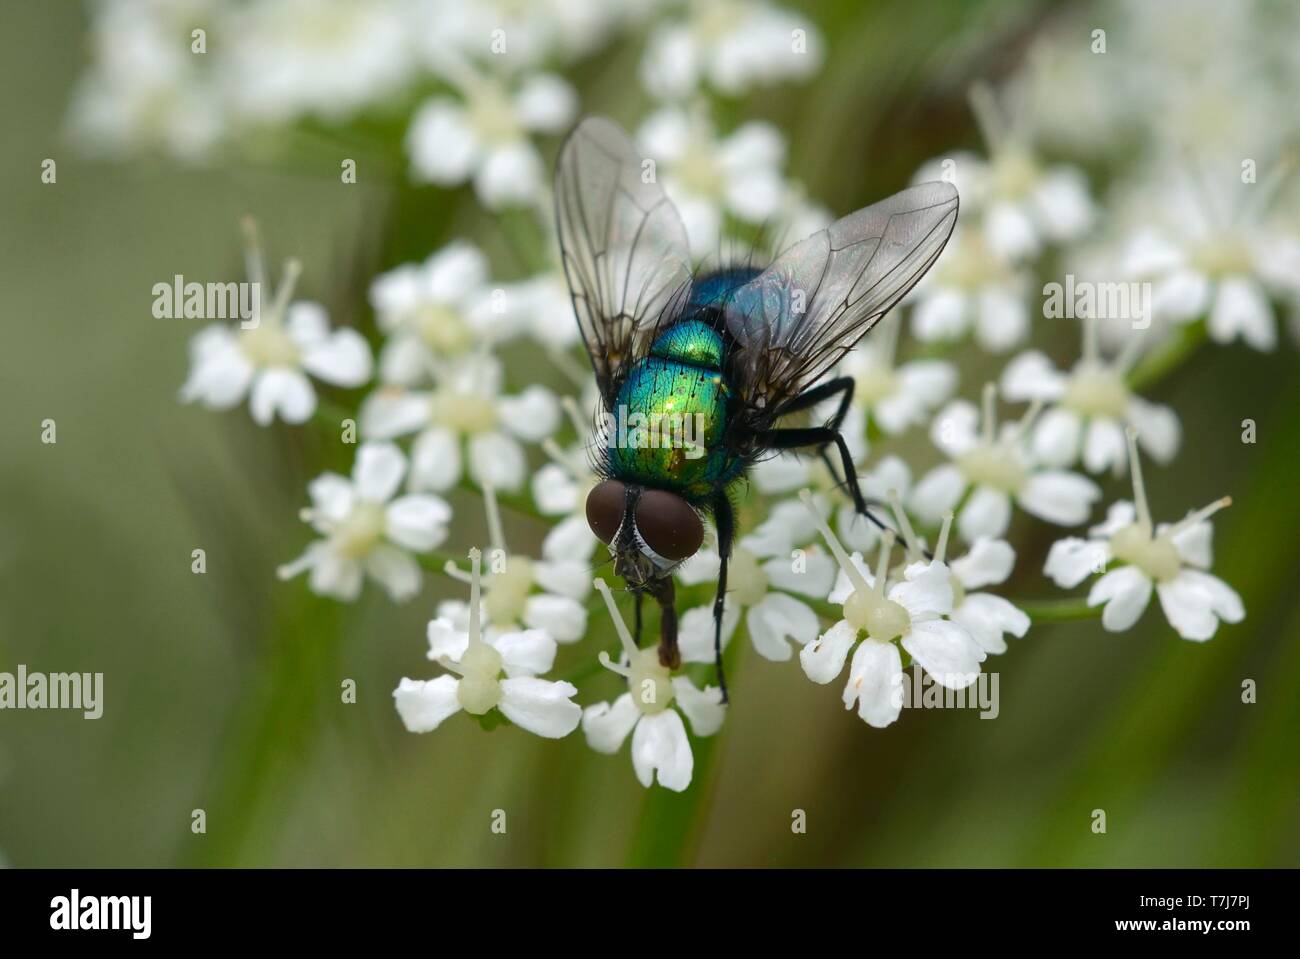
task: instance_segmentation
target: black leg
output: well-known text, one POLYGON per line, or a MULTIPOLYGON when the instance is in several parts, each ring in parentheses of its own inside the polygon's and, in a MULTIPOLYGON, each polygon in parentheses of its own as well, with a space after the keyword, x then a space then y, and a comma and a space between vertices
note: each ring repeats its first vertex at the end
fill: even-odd
POLYGON ((860 488, 851 454, 841 433, 836 428, 824 426, 801 428, 779 428, 758 433, 757 438, 761 444, 773 449, 796 449, 814 447, 824 451, 826 446, 833 443, 837 446, 845 476, 845 486, 853 499, 855 510, 881 529, 887 531, 890 527, 870 511, 860 488))
POLYGON ((719 575, 713 613, 715 629, 715 668, 723 704, 728 703, 728 695, 723 665, 721 636, 727 584, 727 571, 734 533, 734 513, 730 502, 725 493, 720 491, 716 495, 713 502, 712 512, 718 540, 717 546, 720 559, 719 575))
POLYGON ((638 649, 641 645, 642 623, 642 605, 644 594, 639 591, 635 593, 634 610, 634 638, 638 649))
MULTIPOLYGON (((845 376, 837 378, 809 389, 795 397, 779 411, 778 417, 810 408, 838 394, 840 395, 839 405, 826 426, 831 429, 839 431, 850 407, 855 387, 854 378, 845 376)), ((817 449, 817 453, 826 465, 832 478, 838 487, 848 488, 847 476, 843 482, 838 478, 836 469, 826 449, 826 444, 822 443, 817 449)))

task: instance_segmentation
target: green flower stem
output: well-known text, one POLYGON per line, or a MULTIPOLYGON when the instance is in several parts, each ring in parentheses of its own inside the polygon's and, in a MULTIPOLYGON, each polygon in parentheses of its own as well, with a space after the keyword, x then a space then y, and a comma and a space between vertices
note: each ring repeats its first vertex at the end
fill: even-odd
POLYGON ((1128 375, 1128 386, 1135 391, 1147 388, 1172 373, 1191 357, 1208 338, 1208 327, 1204 318, 1177 329, 1165 344, 1142 359, 1128 375))
POLYGON ((1032 624, 1098 619, 1101 615, 1104 605, 1088 606, 1085 600, 1078 598, 1064 599, 1020 600, 1008 600, 1029 616, 1032 624))
MULTIPOLYGON (((686 866, 693 863, 717 789, 719 762, 731 724, 726 722, 716 735, 702 738, 691 735, 694 766, 691 784, 680 794, 654 784, 647 790, 637 828, 628 852, 627 865, 636 868, 669 868, 686 866)), ((730 691, 734 697, 739 666, 751 644, 742 623, 737 629, 723 656, 730 691)))

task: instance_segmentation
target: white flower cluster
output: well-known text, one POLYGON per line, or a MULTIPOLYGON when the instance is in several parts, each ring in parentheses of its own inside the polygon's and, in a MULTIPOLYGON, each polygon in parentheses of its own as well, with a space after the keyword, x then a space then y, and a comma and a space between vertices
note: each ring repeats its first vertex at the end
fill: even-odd
MULTIPOLYGON (((887 531, 857 513, 830 463, 781 455, 755 467, 730 561, 722 641, 742 630, 762 660, 798 663, 810 681, 830 685, 846 672, 842 703, 875 728, 900 718, 904 664, 916 664, 944 688, 963 689, 1052 603, 1013 602, 988 590, 1012 582, 1017 554, 1009 540, 1026 518, 1070 530, 1085 527, 1119 476, 1131 474, 1135 500, 1111 502, 1104 523, 1052 545, 1043 573, 1066 590, 1098 577, 1084 600, 1111 632, 1132 628, 1155 592, 1174 632, 1200 642, 1245 616, 1241 597, 1210 572, 1210 516, 1226 499, 1172 524, 1156 525, 1147 505, 1139 455, 1173 463, 1182 441, 1178 415, 1139 394, 1144 365, 1172 343, 1172 326, 1269 350, 1277 344, 1275 312, 1300 302, 1300 224, 1295 200, 1266 169, 1240 214, 1170 195, 1149 165, 1111 169, 1105 194, 1070 160, 1093 160, 1058 122, 1080 85, 1108 99, 1099 114, 1133 119, 1125 135, 1151 141, 1137 153, 1173 163, 1172 143, 1197 139, 1199 117, 1181 101, 1135 102, 1202 65, 1159 29, 1145 2, 1111 4, 1132 33, 1149 32, 1139 58, 1115 49, 1094 69, 1080 52, 1065 64, 1037 52, 1001 91, 979 85, 970 97, 987 154, 955 153, 925 165, 916 179, 953 178, 963 199, 959 228, 928 278, 838 366, 855 388, 841 427, 855 461, 876 463, 856 478, 887 531), (1062 342, 1081 345, 1077 360, 1061 363, 1033 345, 1041 284, 1077 268, 1079 281, 1151 282, 1150 307, 1119 318, 1083 307, 1062 342), (999 377, 961 398, 957 358, 967 340, 1004 364, 999 377), (999 403, 1026 404, 1011 422, 999 422, 999 403), (914 438, 928 435, 935 451, 917 454, 914 438), (1164 78, 1124 87, 1113 76, 1164 78)), ((256 422, 340 424, 320 409, 312 380, 368 396, 342 395, 360 433, 351 478, 329 472, 310 482, 304 518, 320 536, 280 576, 304 574, 315 593, 355 601, 369 576, 397 602, 417 597, 429 572, 470 586, 470 602, 442 601, 428 625, 428 657, 446 672, 432 679, 403 679, 392 695, 408 730, 428 733, 459 711, 556 739, 580 728, 593 750, 615 753, 629 736, 637 779, 682 791, 693 776, 691 738, 717 733, 726 713, 719 688, 699 685, 713 659, 713 591, 721 557, 707 546, 676 571, 683 668, 670 669, 632 636, 606 584, 590 577, 596 546, 583 506, 597 479, 584 447, 596 402, 563 277, 550 250, 534 251, 553 266, 511 283, 494 282, 488 257, 466 238, 376 276, 369 289, 379 360, 359 332, 330 329, 321 307, 292 299, 299 266, 291 262, 273 299, 250 330, 213 326, 196 336, 182 399, 224 409, 248 399, 256 422), (617 697, 580 706, 575 682, 547 679, 562 649, 585 639, 622 653, 598 661, 628 684, 617 697), (440 549, 454 524, 448 494, 459 487, 483 498, 490 549, 471 549, 468 573, 440 549), (502 510, 527 512, 549 524, 537 556, 507 550, 502 510), (518 339, 534 343, 538 360, 572 379, 575 396, 559 398, 506 351, 518 339)), ((644 28, 640 81, 656 103, 636 136, 683 218, 693 253, 702 261, 764 225, 788 244, 830 221, 783 172, 787 144, 777 128, 758 120, 719 130, 709 97, 812 76, 822 60, 822 39, 811 22, 766 2, 639 3, 551 0, 530 4, 440 1, 356 4, 266 0, 237 7, 120 0, 97 7, 95 67, 74 107, 79 129, 106 145, 194 154, 251 130, 308 118, 331 124, 401 104, 411 177, 446 188, 468 182, 485 210, 520 207, 536 235, 549 235, 546 170, 533 138, 563 132, 578 114, 577 93, 558 71, 619 33, 644 28), (241 30, 239 48, 200 63, 170 49, 178 23, 241 30)), ((1260 12, 1225 17, 1207 3, 1223 42, 1242 45, 1268 31, 1260 12)), ((250 244, 249 281, 265 280, 260 253, 250 244)), ((1081 31, 1070 41, 1086 51, 1088 29, 1068 20, 1053 29, 1081 31)))

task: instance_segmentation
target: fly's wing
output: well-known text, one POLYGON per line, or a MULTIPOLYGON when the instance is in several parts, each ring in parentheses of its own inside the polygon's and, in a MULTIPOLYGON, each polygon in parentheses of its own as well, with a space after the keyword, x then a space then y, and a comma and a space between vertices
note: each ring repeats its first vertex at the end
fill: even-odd
POLYGON ((768 269, 734 292, 725 309, 727 328, 739 345, 737 387, 752 410, 773 413, 821 377, 911 289, 935 262, 952 232, 958 214, 957 190, 947 182, 931 182, 914 186, 841 219, 786 251, 768 269))
POLYGON ((555 200, 561 256, 576 315, 603 396, 609 402, 629 364, 648 350, 648 341, 662 319, 678 314, 688 299, 692 274, 685 230, 679 215, 657 182, 644 183, 642 157, 619 126, 603 118, 588 118, 577 126, 563 145, 556 170, 555 200))

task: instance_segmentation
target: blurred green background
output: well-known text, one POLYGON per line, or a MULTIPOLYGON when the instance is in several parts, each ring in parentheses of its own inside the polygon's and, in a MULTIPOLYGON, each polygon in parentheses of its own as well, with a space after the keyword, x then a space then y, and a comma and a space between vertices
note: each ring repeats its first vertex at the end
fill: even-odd
MULTIPOLYGON (((423 627, 448 582, 435 574, 418 601, 395 609, 371 587, 356 606, 342 606, 275 579, 274 566, 300 553, 309 532, 296 518, 310 476, 340 455, 306 433, 255 427, 244 412, 213 414, 176 402, 195 322, 151 317, 151 285, 171 277, 238 278, 240 215, 257 214, 272 261, 304 259, 303 293, 327 302, 336 322, 368 324, 363 288, 375 271, 426 254, 456 235, 473 210, 468 191, 411 190, 394 169, 396 154, 358 152, 359 184, 339 184, 337 151, 283 144, 267 156, 186 168, 163 161, 89 162, 67 145, 63 114, 85 60, 83 11, 75 4, 5 3, 0 31, 0 88, 7 143, 0 155, 0 669, 103 671, 106 712, 95 722, 65 711, 0 712, 0 854, 13 865, 397 865, 1018 866, 1295 865, 1300 863, 1300 616, 1294 586, 1300 555, 1294 480, 1300 464, 1300 381, 1291 344, 1265 355, 1237 346, 1202 350, 1151 394, 1180 410, 1187 437, 1173 467, 1147 470, 1154 505, 1166 520, 1229 492, 1237 503, 1216 521, 1216 572, 1242 592, 1249 616, 1204 645, 1178 640, 1154 606, 1132 632, 1111 636, 1094 621, 1037 627, 989 666, 1001 671, 1001 717, 982 722, 973 711, 909 711, 889 730, 872 730, 842 709, 838 688, 811 685, 795 667, 748 658, 737 669, 730 719, 684 797, 638 786, 627 755, 594 755, 579 735, 550 743, 508 726, 486 733, 462 716, 427 736, 405 733, 389 696, 400 675, 425 676, 423 627), (57 185, 39 182, 43 158, 58 159, 57 185), (1257 420, 1259 444, 1241 444, 1242 419, 1257 420), (193 548, 207 550, 207 575, 189 572, 193 548), (58 444, 40 443, 42 419, 57 420, 58 444), (357 704, 339 702, 344 678, 357 680, 357 704), (807 811, 808 834, 791 833, 792 809, 807 811), (508 811, 507 835, 488 829, 496 808, 508 811), (207 834, 190 832, 194 808, 207 811, 207 834), (1091 811, 1106 809, 1108 833, 1093 834, 1091 811), (1258 683, 1258 704, 1241 703, 1241 683, 1258 683)), ((766 91, 730 106, 735 116, 771 118, 791 141, 790 171, 834 211, 846 212, 902 186, 923 159, 977 140, 964 97, 971 80, 1007 72, 1046 8, 1032 3, 861 4, 805 4, 829 41, 826 67, 813 82, 766 91)), ((586 108, 633 123, 645 104, 628 98, 637 50, 621 42, 576 72, 586 108)), ((1056 531, 1028 523, 1011 537, 1023 550, 1008 597, 1054 596, 1038 569, 1056 531)), ((481 540, 478 508, 466 499, 449 548, 481 540)), ((1077 349, 1074 327, 1040 330, 1038 340, 1060 360, 1077 349)), ((490 221, 477 239, 508 267, 501 223, 490 221)), ((898 446, 918 469, 935 460, 923 435, 898 446)), ((962 366, 964 394, 999 367, 962 366)), ((519 525, 511 542, 537 533, 519 525)))

